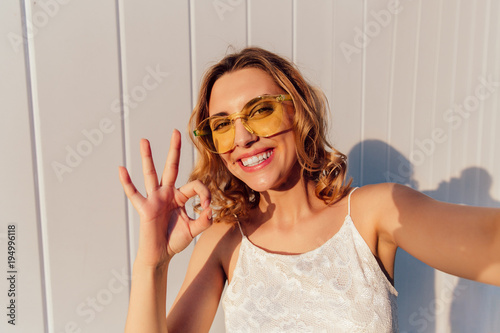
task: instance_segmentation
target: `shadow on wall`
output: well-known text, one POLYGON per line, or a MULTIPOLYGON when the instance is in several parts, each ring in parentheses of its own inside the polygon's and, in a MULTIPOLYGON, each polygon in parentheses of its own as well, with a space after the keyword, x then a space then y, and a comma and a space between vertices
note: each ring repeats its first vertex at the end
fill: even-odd
MULTIPOLYGON (((450 324, 451 332, 500 332, 500 288, 494 287, 464 279, 459 279, 457 284, 454 289, 453 300, 450 312, 450 324)), ((452 203, 492 207, 500 208, 500 202, 493 199, 490 195, 490 191, 493 181, 491 176, 485 169, 474 167, 463 170, 459 178, 453 178, 448 182, 441 182, 436 190, 432 191, 425 191, 424 193, 438 200, 445 201, 452 203)))
MULTIPOLYGON (((398 304, 399 327, 401 332, 437 332, 436 319, 439 315, 444 315, 450 307, 449 328, 451 332, 500 332, 500 288, 478 283, 459 278, 457 284, 445 278, 439 289, 435 289, 435 274, 434 269, 418 260, 403 250, 398 248, 395 266, 395 286, 399 293, 398 304)), ((435 199, 452 203, 494 207, 500 207, 500 202, 494 200, 489 194, 493 179, 485 169, 474 167, 465 169, 458 178, 453 178, 449 181, 442 181, 436 190, 422 190, 418 188, 418 183, 414 178, 413 166, 407 158, 386 143, 378 140, 367 140, 356 145, 348 154, 349 170, 348 175, 353 178, 353 186, 360 186, 385 182, 394 182, 409 186, 426 194, 435 199)))

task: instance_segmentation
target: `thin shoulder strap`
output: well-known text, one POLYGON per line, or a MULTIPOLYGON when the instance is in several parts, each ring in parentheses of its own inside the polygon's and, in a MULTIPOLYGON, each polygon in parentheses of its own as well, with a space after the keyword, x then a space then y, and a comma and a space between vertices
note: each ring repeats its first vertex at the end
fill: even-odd
POLYGON ((240 222, 236 214, 234 214, 235 218, 236 218, 239 229, 242 236, 243 238, 244 236, 244 234, 242 229, 241 226, 240 222))
POLYGON ((354 188, 349 194, 348 197, 348 214, 346 215, 350 216, 351 212, 351 197, 352 193, 359 187, 354 188))

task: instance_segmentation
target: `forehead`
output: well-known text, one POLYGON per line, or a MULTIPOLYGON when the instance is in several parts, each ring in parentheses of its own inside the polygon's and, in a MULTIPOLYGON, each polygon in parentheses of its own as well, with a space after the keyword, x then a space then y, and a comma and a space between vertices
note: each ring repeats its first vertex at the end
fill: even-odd
POLYGON ((258 96, 269 94, 280 94, 284 92, 274 81, 270 75, 261 69, 253 68, 245 68, 233 72, 227 73, 220 77, 215 83, 212 89, 209 104, 209 115, 223 112, 229 114, 239 112, 245 105, 248 101, 258 96))

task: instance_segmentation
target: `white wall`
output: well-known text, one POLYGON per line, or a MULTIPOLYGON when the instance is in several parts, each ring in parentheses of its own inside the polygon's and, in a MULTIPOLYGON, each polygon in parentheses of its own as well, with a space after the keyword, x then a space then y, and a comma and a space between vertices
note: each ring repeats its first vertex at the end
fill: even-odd
MULTIPOLYGON (((0 2, 0 115, 0 187, 0 271, 7 275, 7 225, 16 225, 16 327, 8 324, 6 315, 1 313, 0 332, 122 332, 127 309, 130 267, 136 252, 138 217, 124 197, 117 175, 117 165, 126 165, 139 186, 141 177, 138 143, 141 136, 151 139, 158 169, 162 168, 173 127, 182 130, 184 142, 179 183, 186 182, 195 154, 187 139, 186 126, 202 72, 231 49, 257 44, 294 60, 310 80, 323 88, 329 99, 332 113, 331 137, 336 147, 350 156, 351 174, 359 185, 384 181, 404 182, 436 198, 457 203, 500 206, 500 93, 500 5, 496 0, 459 1, 315 0, 246 0, 98 1, 66 0, 13 0, 0 2), (484 80, 494 82, 482 89, 484 80)), ((500 289, 459 279, 437 272, 400 251, 396 263, 396 286, 399 291, 400 327, 402 332, 500 332, 500 289)), ((182 280, 191 248, 174 260, 168 300, 170 304, 182 280)), ((8 282, 5 278, 0 279, 0 301, 6 314, 8 282)), ((224 331, 220 312, 212 329, 216 332, 224 331)))

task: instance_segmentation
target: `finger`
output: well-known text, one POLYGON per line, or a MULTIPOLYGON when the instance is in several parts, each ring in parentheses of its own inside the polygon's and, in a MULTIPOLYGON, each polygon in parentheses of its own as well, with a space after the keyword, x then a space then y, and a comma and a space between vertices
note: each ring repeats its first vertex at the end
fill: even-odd
POLYGON ((178 130, 174 130, 171 138, 169 151, 167 157, 166 163, 163 171, 161 183, 162 185, 171 186, 175 186, 175 182, 178 174, 180 155, 181 143, 181 136, 178 130))
POLYGON ((205 230, 212 225, 212 209, 209 207, 204 210, 196 220, 192 220, 189 222, 189 226, 192 238, 193 237, 194 238, 205 230))
POLYGON ((158 179, 153 160, 152 155, 151 149, 149 141, 145 139, 141 139, 140 144, 140 149, 142 162, 142 166, 143 172, 146 191, 148 194, 150 193, 158 188, 158 179))
POLYGON ((136 188, 133 184, 126 168, 121 166, 119 168, 119 178, 122 186, 127 197, 131 202, 136 209, 141 203, 144 199, 144 197, 138 192, 136 188))
POLYGON ((200 181, 196 180, 186 184, 179 188, 180 195, 176 196, 176 201, 179 206, 184 206, 187 201, 194 196, 198 195, 200 198, 201 205, 203 209, 209 207, 211 200, 211 194, 207 186, 200 181))

